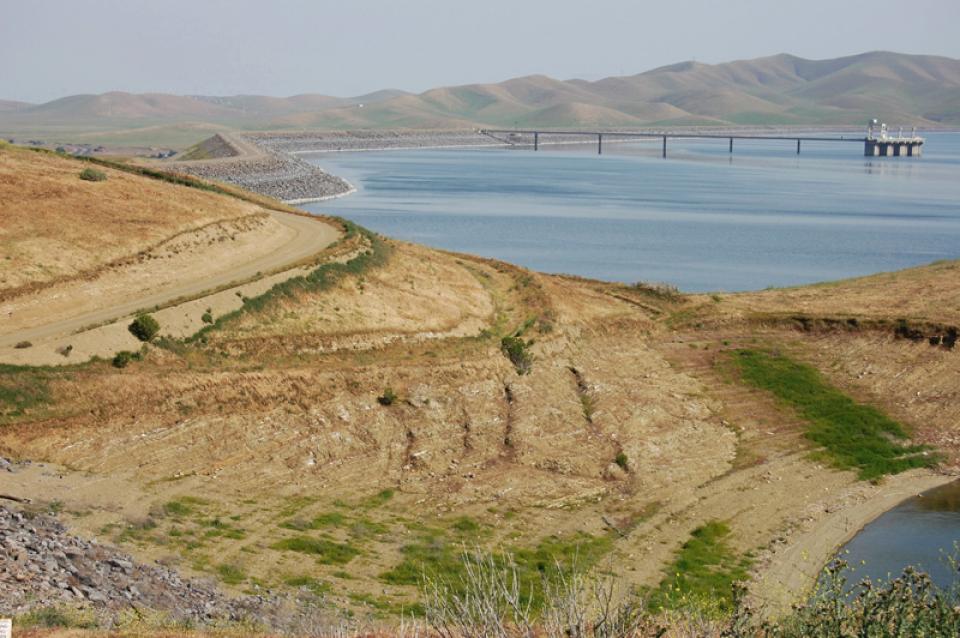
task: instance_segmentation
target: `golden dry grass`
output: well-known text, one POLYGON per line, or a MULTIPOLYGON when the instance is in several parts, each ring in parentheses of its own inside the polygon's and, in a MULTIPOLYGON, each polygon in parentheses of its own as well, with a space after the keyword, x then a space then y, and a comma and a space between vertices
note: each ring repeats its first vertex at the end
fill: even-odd
POLYGON ((142 252, 177 234, 216 222, 257 214, 261 209, 254 204, 107 168, 101 168, 107 175, 107 181, 90 182, 79 179, 79 172, 90 165, 78 160, 6 146, 0 150, 0 295, 9 295, 26 288, 88 273, 114 261, 142 252))

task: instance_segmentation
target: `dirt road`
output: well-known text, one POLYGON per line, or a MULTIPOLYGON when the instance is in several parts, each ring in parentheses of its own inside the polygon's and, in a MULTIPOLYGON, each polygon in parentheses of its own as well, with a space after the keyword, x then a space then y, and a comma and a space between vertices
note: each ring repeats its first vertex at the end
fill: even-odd
POLYGON ((4 330, 4 325, 0 321, 0 350, 10 349, 22 341, 37 341, 58 335, 69 334, 87 326, 113 321, 142 309, 164 304, 177 299, 196 296, 204 292, 235 282, 255 277, 258 273, 274 271, 295 263, 319 252, 338 239, 340 231, 323 220, 274 211, 269 211, 270 215, 278 222, 295 231, 292 240, 272 252, 246 263, 242 266, 219 272, 197 272, 195 278, 173 282, 146 295, 139 295, 121 303, 63 318, 51 315, 50 321, 24 329, 8 332, 4 330))

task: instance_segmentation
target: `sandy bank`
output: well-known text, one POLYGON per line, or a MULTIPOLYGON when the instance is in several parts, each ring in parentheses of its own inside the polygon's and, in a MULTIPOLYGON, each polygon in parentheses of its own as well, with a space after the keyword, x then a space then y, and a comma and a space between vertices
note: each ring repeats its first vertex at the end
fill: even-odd
POLYGON ((957 477, 924 470, 914 470, 897 476, 889 477, 879 485, 860 482, 852 486, 828 507, 814 508, 805 512, 797 526, 777 540, 760 560, 750 587, 751 593, 766 615, 776 616, 789 610, 790 605, 802 598, 813 586, 819 574, 841 546, 851 539, 868 524, 906 499, 933 488, 954 481, 957 477))

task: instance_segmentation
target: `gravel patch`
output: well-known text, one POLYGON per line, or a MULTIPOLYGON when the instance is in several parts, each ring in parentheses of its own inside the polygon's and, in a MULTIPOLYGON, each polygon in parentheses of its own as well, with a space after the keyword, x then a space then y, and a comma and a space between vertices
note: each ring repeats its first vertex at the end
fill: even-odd
POLYGON ((237 621, 249 618, 268 619, 276 616, 279 600, 271 595, 230 598, 219 592, 214 583, 181 578, 175 571, 159 565, 143 565, 115 548, 68 534, 65 527, 52 516, 26 513, 0 505, 0 616, 15 616, 32 610, 65 605, 95 610, 99 619, 115 618, 122 611, 133 609, 166 612, 172 620, 205 623, 224 620, 237 621))

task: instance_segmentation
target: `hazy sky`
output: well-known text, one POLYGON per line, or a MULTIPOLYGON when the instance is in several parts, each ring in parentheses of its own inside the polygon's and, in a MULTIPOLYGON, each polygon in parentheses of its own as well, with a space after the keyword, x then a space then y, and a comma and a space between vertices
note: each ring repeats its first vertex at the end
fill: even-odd
POLYGON ((637 73, 657 66, 690 59, 713 63, 785 52, 812 58, 827 58, 879 49, 960 57, 960 0, 579 0, 143 0, 0 0, 0 98, 43 101, 70 94, 115 90, 220 95, 244 93, 279 95, 315 92, 349 97, 385 87, 419 91, 442 85, 497 81, 538 72, 562 79, 637 73))

